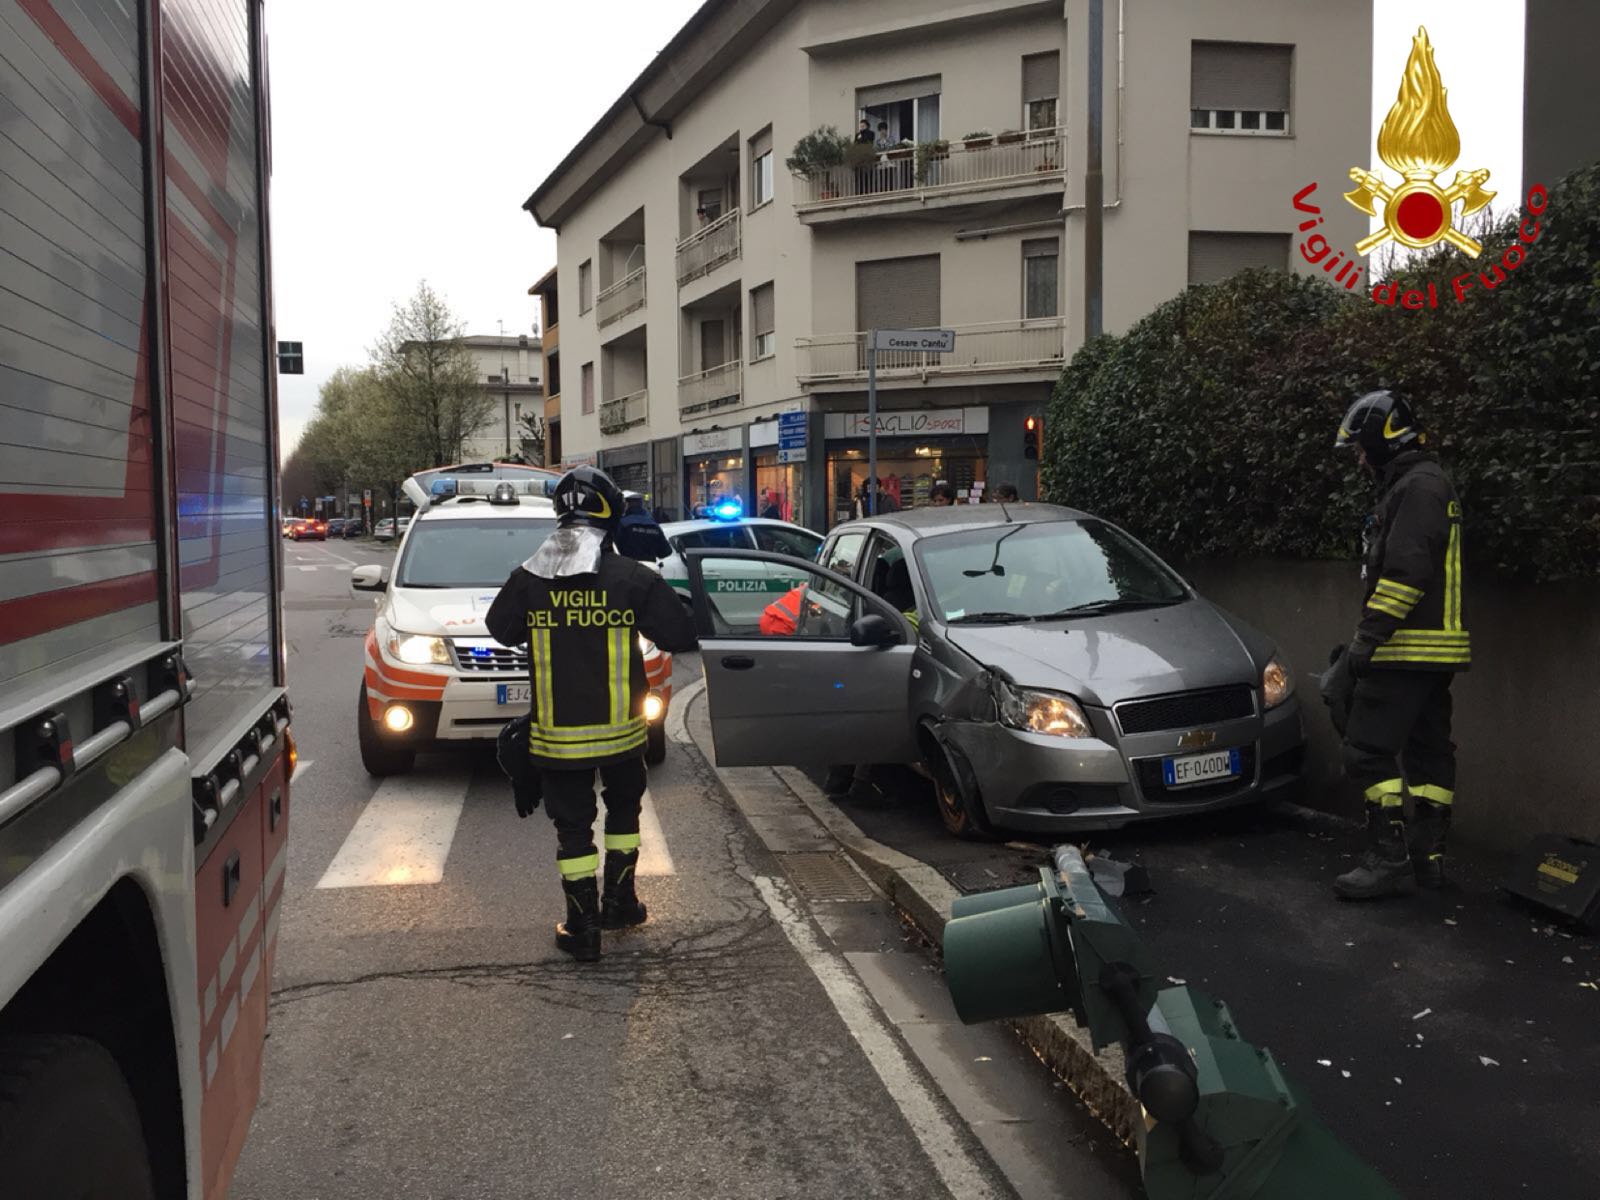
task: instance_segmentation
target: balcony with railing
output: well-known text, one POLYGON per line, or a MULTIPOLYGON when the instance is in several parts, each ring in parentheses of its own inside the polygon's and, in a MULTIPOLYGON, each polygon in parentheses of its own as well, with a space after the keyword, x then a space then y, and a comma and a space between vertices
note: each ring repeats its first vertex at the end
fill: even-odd
POLYGON ((600 407, 599 421, 601 434, 615 434, 637 425, 645 423, 648 419, 648 389, 641 389, 635 392, 603 402, 600 407))
POLYGON ((741 229, 740 212, 735 209, 680 241, 677 246, 676 261, 677 282, 680 287, 694 280, 707 275, 723 264, 739 258, 741 254, 741 229))
MULTIPOLYGON (((946 354, 917 351, 878 351, 876 368, 879 381, 914 380, 918 381, 976 375, 1055 374, 1063 368, 1065 345, 1064 322, 1058 318, 1051 318, 955 326, 954 352, 946 354)), ((797 338, 799 381, 812 386, 866 381, 868 333, 849 332, 797 338)))
POLYGON ((742 402, 742 362, 736 360, 678 379, 678 398, 680 415, 686 418, 714 411, 736 407, 742 402))
POLYGON ((796 180, 796 210, 803 222, 814 223, 877 213, 891 214, 926 207, 944 207, 987 199, 1010 199, 1061 191, 1064 181, 1066 141, 1064 129, 1057 127, 969 140, 959 140, 881 152, 866 161, 827 168, 796 180))
POLYGON ((604 327, 639 309, 643 308, 646 302, 646 269, 642 266, 600 292, 596 299, 596 318, 599 326, 604 327))

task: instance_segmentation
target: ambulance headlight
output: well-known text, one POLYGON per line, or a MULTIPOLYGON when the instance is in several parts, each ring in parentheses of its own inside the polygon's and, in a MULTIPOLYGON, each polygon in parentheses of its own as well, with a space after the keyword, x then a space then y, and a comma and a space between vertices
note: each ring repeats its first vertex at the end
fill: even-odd
POLYGON ((653 723, 660 719, 664 711, 665 705, 660 695, 652 690, 645 698, 643 709, 643 714, 647 722, 653 723))
POLYGON ((415 665, 450 665, 450 657, 447 643, 441 638, 419 635, 413 635, 394 631, 389 636, 387 646, 390 656, 403 663, 415 665))

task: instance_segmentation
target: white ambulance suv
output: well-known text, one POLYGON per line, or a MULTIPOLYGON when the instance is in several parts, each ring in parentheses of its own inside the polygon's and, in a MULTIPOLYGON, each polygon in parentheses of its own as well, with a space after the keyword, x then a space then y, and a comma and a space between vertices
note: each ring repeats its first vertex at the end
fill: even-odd
MULTIPOLYGON (((405 491, 419 509, 397 552, 392 569, 370 563, 352 571, 352 588, 380 593, 374 625, 365 638, 365 662, 358 709, 360 753, 367 772, 379 777, 409 772, 418 751, 493 740, 506 722, 527 712, 531 703, 527 647, 505 648, 488 635, 484 620, 499 588, 515 566, 525 561, 557 526, 553 505, 545 494, 556 473, 508 464, 485 464, 423 472, 407 481, 405 491)), ((671 657, 641 637, 651 694, 646 705, 649 733, 646 761, 659 764, 666 757, 665 718, 671 695, 671 657)))

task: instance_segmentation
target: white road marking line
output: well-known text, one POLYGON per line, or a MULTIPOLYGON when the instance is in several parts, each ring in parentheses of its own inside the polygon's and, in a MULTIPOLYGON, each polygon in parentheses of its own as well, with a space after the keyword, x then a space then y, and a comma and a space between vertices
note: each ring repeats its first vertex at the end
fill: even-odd
POLYGON ((918 1073, 858 977, 842 958, 826 950, 784 882, 769 877, 756 877, 753 882, 787 938, 821 984, 834 1007, 899 1108, 950 1195, 958 1200, 987 1200, 1002 1195, 991 1184, 983 1167, 964 1147, 955 1125, 948 1119, 937 1098, 918 1073))
POLYGON ((291 782, 298 782, 301 778, 314 763, 315 760, 302 759, 297 762, 295 771, 290 778, 291 782))
POLYGON ((451 778, 406 778, 386 781, 372 797, 317 886, 322 889, 440 883, 465 800, 470 776, 451 778))
MULTIPOLYGON (((636 871, 637 876, 666 876, 675 874, 675 869, 662 827, 655 812, 651 793, 647 790, 643 798, 640 817, 640 832, 641 838, 640 855, 636 871)), ((595 846, 602 848, 604 844, 604 806, 602 802, 599 807, 594 829, 595 846)))
POLYGON ((353 568, 358 565, 355 561, 334 553, 324 546, 313 547, 331 558, 341 563, 346 564, 353 568))
POLYGON ((295 568, 303 572, 313 572, 319 569, 317 565, 297 565, 295 568))

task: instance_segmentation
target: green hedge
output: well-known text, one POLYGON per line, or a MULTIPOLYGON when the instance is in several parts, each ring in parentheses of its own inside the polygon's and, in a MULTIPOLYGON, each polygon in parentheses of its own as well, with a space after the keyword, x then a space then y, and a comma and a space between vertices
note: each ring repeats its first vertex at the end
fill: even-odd
POLYGON ((1436 285, 1440 307, 1415 311, 1381 305, 1312 277, 1255 271, 1187 292, 1162 305, 1123 335, 1098 338, 1076 353, 1055 390, 1047 424, 1043 483, 1047 498, 1107 515, 1176 558, 1245 557, 1345 558, 1351 555, 1373 490, 1351 461, 1331 450, 1337 424, 1352 398, 1377 386, 1396 387, 1413 399, 1464 500, 1470 560, 1504 575, 1545 580, 1600 577, 1600 163, 1554 186, 1537 241, 1492 293, 1479 280, 1517 239, 1521 212, 1483 232, 1484 252, 1475 262, 1448 248, 1411 260, 1395 276, 1402 290, 1436 285), (1456 303, 1450 281, 1470 270, 1475 282, 1464 303, 1456 303))

